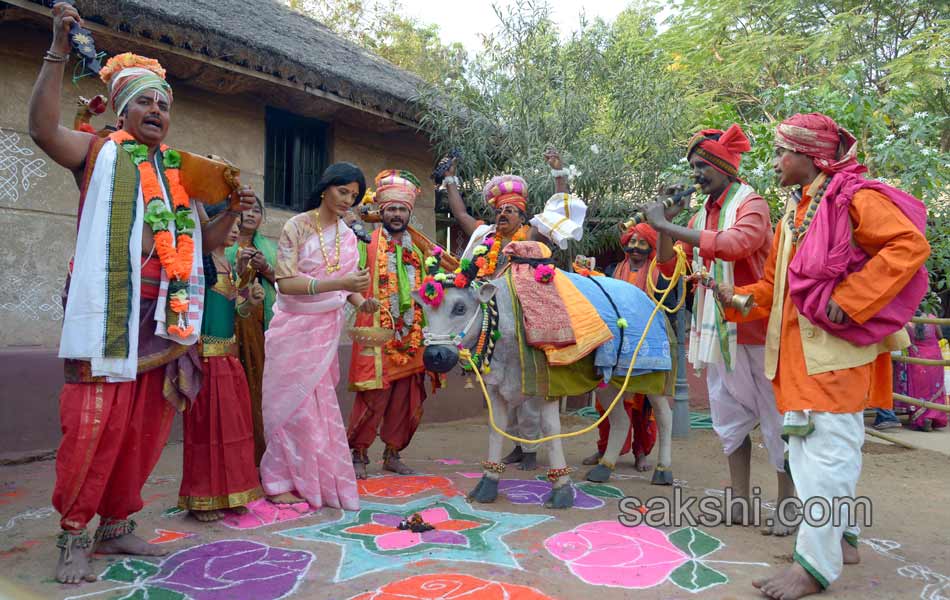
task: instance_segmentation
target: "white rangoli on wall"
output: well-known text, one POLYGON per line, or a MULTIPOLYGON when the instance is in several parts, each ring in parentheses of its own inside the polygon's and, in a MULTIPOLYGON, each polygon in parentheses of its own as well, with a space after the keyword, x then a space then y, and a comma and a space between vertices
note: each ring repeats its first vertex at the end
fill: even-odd
POLYGON ((25 193, 29 191, 33 179, 45 178, 47 174, 47 159, 36 157, 33 149, 20 145, 20 135, 14 132, 6 132, 0 128, 0 202, 7 202, 14 203, 18 201, 21 192, 25 193))
POLYGON ((14 313, 27 320, 36 321, 42 320, 57 321, 62 320, 64 314, 61 295, 58 289, 62 286, 62 282, 51 281, 47 278, 41 276, 12 274, 7 278, 9 289, 15 292, 11 294, 2 294, 8 298, 12 297, 11 301, 0 301, 0 311, 8 311, 14 313))

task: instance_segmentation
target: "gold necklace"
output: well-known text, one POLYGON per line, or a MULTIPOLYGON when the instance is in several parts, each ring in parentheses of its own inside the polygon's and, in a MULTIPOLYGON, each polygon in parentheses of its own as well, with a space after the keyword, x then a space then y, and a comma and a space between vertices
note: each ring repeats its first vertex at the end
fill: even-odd
POLYGON ((314 222, 318 234, 319 246, 324 261, 326 272, 330 274, 341 269, 340 264, 341 243, 340 230, 339 224, 337 223, 335 239, 335 252, 336 254, 335 261, 331 263, 324 246, 323 233, 319 218, 319 211, 314 212, 314 222))

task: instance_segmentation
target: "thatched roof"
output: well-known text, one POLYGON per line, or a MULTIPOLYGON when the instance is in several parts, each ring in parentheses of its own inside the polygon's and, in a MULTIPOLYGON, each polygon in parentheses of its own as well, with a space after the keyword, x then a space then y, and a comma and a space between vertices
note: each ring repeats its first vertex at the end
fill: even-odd
POLYGON ((422 80, 336 35, 324 25, 273 0, 77 0, 76 5, 84 19, 121 32, 154 40, 329 93, 344 100, 416 122, 413 99, 422 80))

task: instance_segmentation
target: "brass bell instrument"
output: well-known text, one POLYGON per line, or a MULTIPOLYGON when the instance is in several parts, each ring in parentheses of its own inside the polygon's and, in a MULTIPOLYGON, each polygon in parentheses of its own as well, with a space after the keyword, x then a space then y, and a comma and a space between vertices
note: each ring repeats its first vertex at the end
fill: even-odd
MULTIPOLYGON (((743 317, 748 316, 755 304, 753 296, 746 294, 734 294, 730 300, 726 304, 727 307, 732 308, 739 311, 743 317)), ((704 269, 694 276, 702 286, 716 288, 716 280, 704 269)))
MULTIPOLYGON (((700 184, 695 184, 675 193, 662 202, 665 209, 671 208, 682 201, 683 199, 688 197, 700 190, 700 184)), ((621 232, 626 232, 629 228, 646 221, 645 215, 641 210, 634 214, 632 218, 617 225, 621 232)))

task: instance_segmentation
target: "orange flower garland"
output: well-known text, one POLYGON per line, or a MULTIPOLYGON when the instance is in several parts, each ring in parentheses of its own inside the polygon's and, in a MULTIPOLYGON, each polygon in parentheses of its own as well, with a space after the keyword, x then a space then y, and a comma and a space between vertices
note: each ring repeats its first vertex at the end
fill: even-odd
POLYGON ((189 304, 187 284, 192 272, 195 246, 191 233, 195 225, 191 215, 190 199, 180 180, 180 155, 165 145, 160 146, 163 156, 163 169, 171 198, 172 212, 167 209, 156 169, 148 157, 148 149, 127 132, 122 129, 110 135, 110 139, 129 152, 138 170, 143 200, 146 210, 145 221, 152 228, 155 250, 169 280, 168 297, 168 307, 178 318, 178 323, 167 325, 166 332, 183 339, 194 333, 194 327, 186 323, 189 304), (177 238, 173 238, 169 225, 174 222, 178 233, 177 238))
MULTIPOLYGON (((501 236, 496 233, 490 249, 485 256, 486 260, 482 261, 482 256, 475 259, 477 265, 479 266, 478 277, 491 277, 495 272, 497 265, 498 256, 502 248, 503 241, 501 236)), ((521 226, 512 237, 510 241, 516 242, 519 241, 524 241, 527 237, 528 226, 521 226)))
MULTIPOLYGON (((381 284, 385 280, 385 289, 381 289, 378 298, 381 307, 380 314, 380 326, 386 328, 397 329, 397 324, 393 322, 390 298, 398 294, 398 278, 396 273, 389 273, 388 258, 389 249, 384 236, 381 234, 377 246, 376 267, 377 277, 381 284)), ((395 364, 401 366, 407 364, 418 352, 422 345, 423 340, 422 329, 422 310, 418 303, 413 303, 413 321, 408 335, 398 340, 395 337, 386 343, 384 347, 386 353, 395 364)), ((416 281, 411 283, 412 289, 418 289, 421 269, 416 269, 416 281)), ((405 255, 409 257, 413 253, 409 249, 405 255)))

